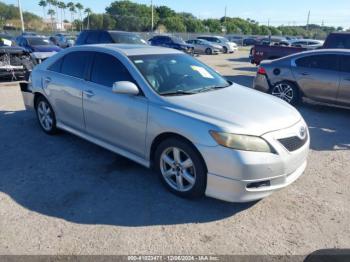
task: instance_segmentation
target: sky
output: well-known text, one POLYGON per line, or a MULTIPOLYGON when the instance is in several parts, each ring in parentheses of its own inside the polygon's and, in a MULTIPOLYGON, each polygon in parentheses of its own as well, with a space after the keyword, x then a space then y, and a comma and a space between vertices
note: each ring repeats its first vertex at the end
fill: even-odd
MULTIPOLYGON (((153 0, 154 5, 166 5, 178 12, 189 12, 200 18, 219 18, 225 15, 225 6, 227 6, 227 16, 232 17, 237 17, 254 19, 261 24, 280 25, 305 25, 306 23, 309 10, 311 11, 310 19, 310 23, 321 24, 328 26, 341 26, 345 28, 350 28, 350 0, 263 0, 221 0, 217 1, 213 0, 153 0)), ((107 5, 108 7, 113 0, 78 0, 86 7, 90 7, 95 13, 104 12, 107 5)), ((42 9, 38 5, 39 0, 21 0, 22 6, 24 10, 33 12, 41 16, 43 15, 42 9)), ((134 2, 146 4, 150 4, 152 0, 134 0, 134 2)), ((8 4, 17 4, 17 0, 0 0, 8 4)))

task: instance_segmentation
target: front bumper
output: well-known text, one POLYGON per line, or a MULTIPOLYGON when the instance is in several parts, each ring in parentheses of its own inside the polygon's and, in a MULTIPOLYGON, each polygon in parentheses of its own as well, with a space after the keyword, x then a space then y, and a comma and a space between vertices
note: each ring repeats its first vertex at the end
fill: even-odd
POLYGON ((310 141, 309 136, 305 144, 295 151, 289 152, 277 139, 295 136, 298 132, 301 126, 306 126, 305 121, 301 121, 289 128, 269 133, 262 136, 275 149, 276 153, 265 153, 241 151, 231 149, 220 146, 211 147, 197 146, 203 157, 207 165, 208 173, 206 195, 215 198, 230 202, 248 202, 261 199, 269 195, 273 192, 288 186, 301 176, 306 167, 310 141))

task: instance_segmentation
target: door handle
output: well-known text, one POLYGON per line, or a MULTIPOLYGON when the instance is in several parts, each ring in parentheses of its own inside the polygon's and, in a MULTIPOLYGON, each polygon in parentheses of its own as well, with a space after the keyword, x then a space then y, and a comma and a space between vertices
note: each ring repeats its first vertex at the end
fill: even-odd
POLYGON ((306 72, 303 72, 299 74, 302 74, 300 75, 306 76, 310 75, 310 74, 306 72))
POLYGON ((46 77, 44 80, 44 82, 48 84, 49 83, 53 80, 49 77, 46 77))
POLYGON ((94 96, 95 95, 93 91, 89 90, 85 90, 87 91, 84 91, 84 94, 87 95, 85 96, 89 98, 94 96))

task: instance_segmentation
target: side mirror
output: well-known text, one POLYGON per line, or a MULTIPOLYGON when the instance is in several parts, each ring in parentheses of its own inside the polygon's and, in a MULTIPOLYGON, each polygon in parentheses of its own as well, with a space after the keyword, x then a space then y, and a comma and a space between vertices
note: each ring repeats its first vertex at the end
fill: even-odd
POLYGON ((112 92, 118 94, 122 94, 133 95, 135 96, 139 94, 139 90, 137 86, 133 83, 128 81, 121 81, 113 83, 112 92))

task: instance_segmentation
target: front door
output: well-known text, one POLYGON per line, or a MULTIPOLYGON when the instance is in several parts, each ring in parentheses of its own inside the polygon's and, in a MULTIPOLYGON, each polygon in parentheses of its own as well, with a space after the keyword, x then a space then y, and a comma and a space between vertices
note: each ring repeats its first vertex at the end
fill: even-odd
POLYGON ((122 149, 133 153, 144 158, 145 150, 145 142, 148 111, 148 100, 142 95, 136 96, 132 96, 124 94, 116 94, 112 92, 113 83, 119 81, 130 81, 135 82, 126 68, 115 56, 105 53, 96 53, 94 59, 91 70, 90 79, 85 86, 83 98, 83 104, 86 128, 87 133, 92 136, 107 143, 122 149))

